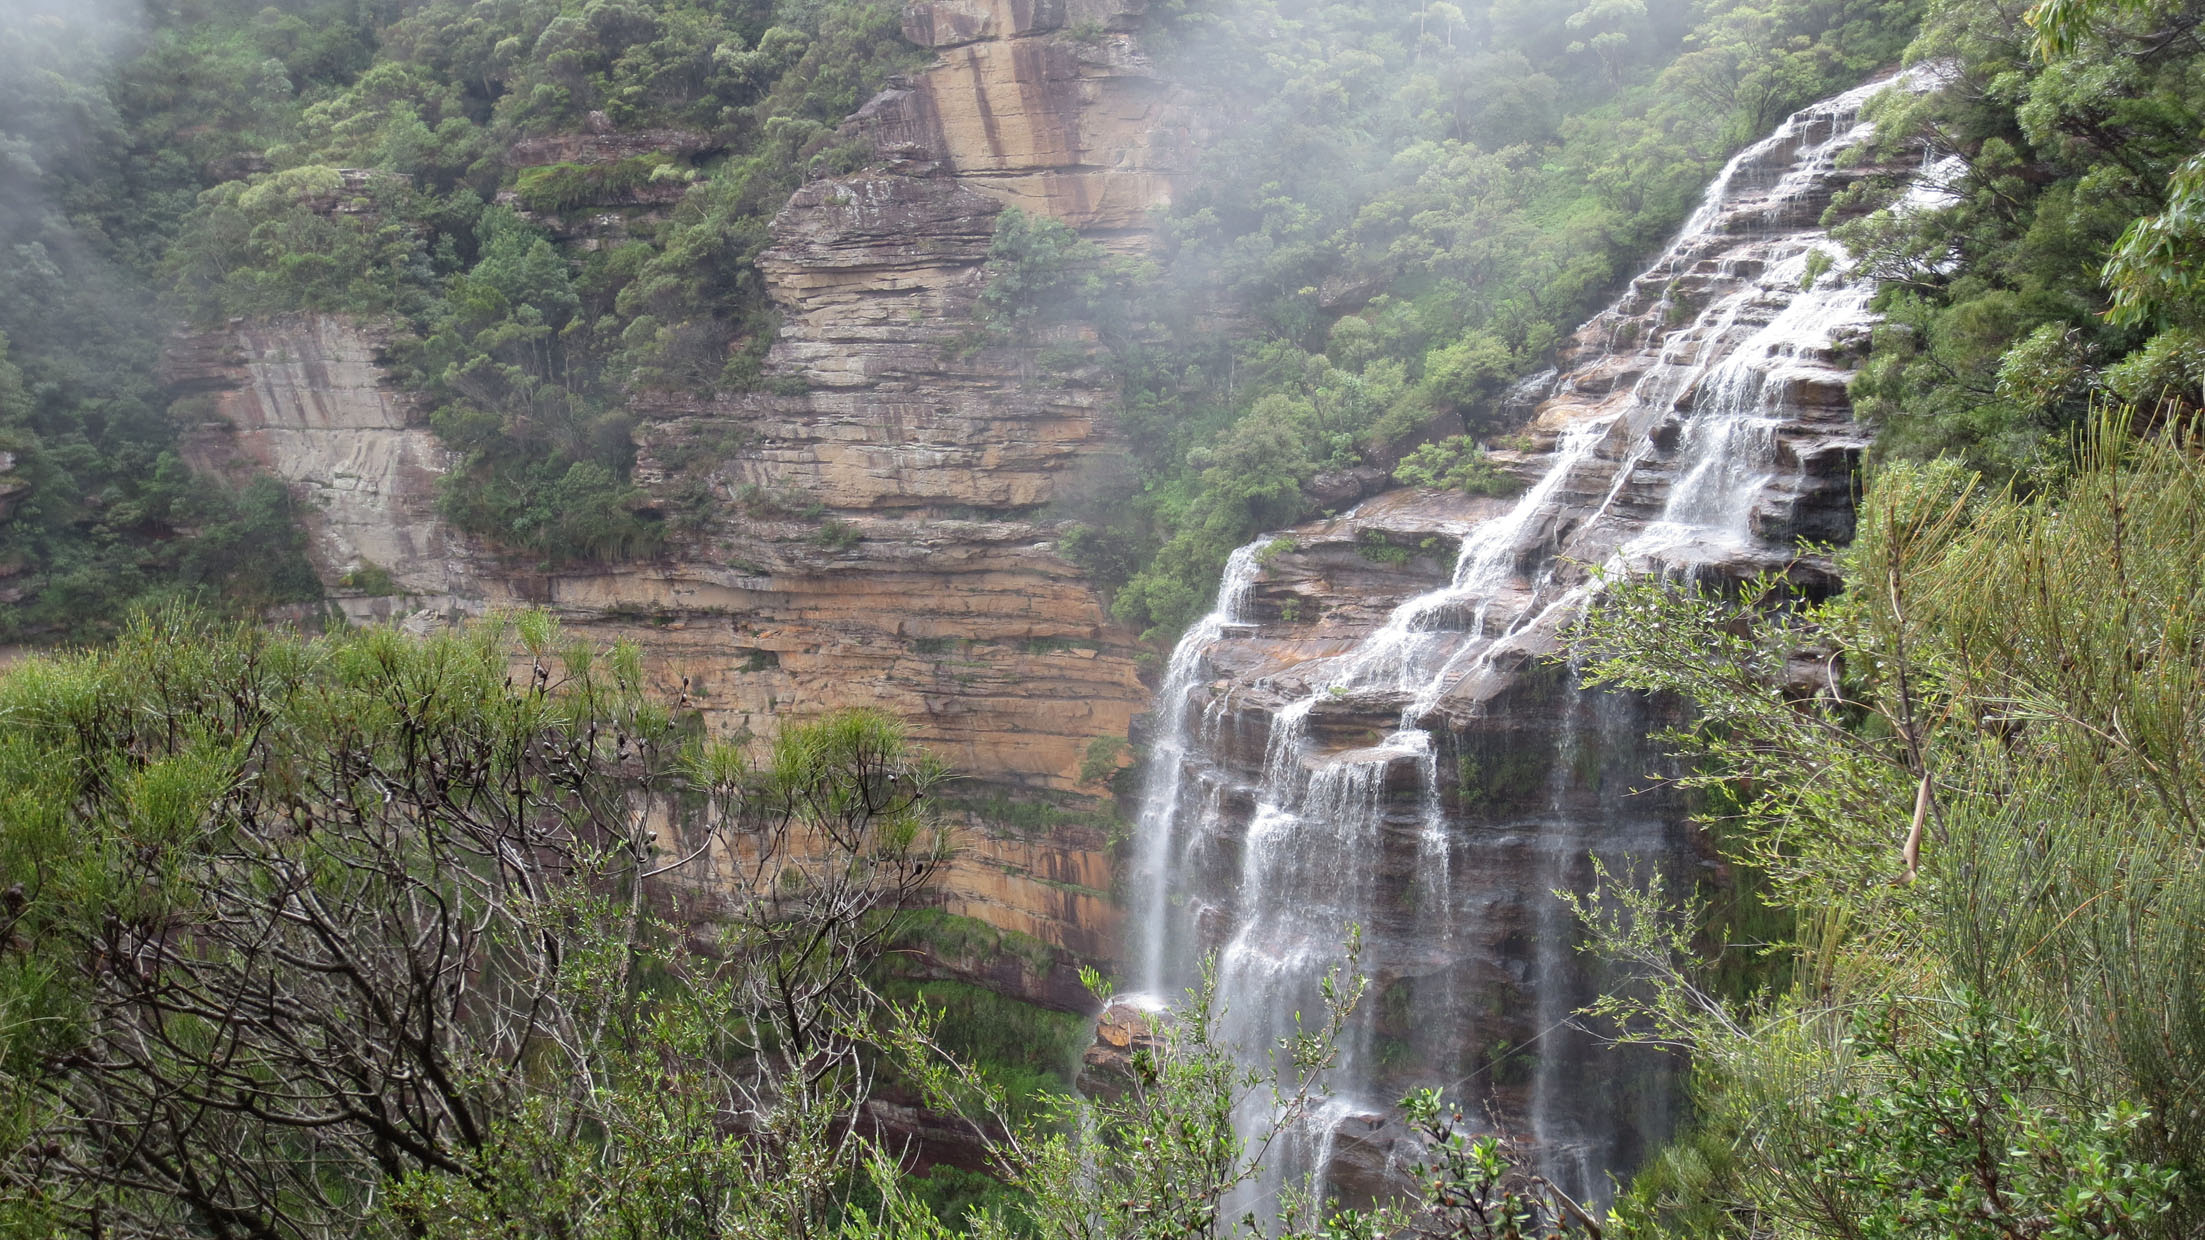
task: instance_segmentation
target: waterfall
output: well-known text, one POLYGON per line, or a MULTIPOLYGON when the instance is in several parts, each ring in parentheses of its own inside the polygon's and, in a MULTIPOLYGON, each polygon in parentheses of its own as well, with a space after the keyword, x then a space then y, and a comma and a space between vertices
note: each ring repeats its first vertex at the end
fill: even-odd
POLYGON ((1258 556, 1268 538, 1235 550, 1227 561, 1214 610, 1190 627, 1174 649, 1157 702, 1157 714, 1164 723, 1152 741, 1133 863, 1132 905, 1140 914, 1133 928, 1132 974, 1143 989, 1161 998, 1167 949, 1185 939, 1170 932, 1170 919, 1162 914, 1170 903, 1172 864, 1183 849, 1182 832, 1187 821, 1204 821, 1209 815, 1187 802, 1215 795, 1215 786, 1204 792, 1187 764, 1196 735, 1185 717, 1197 701, 1204 654, 1237 619, 1260 567, 1258 556))
MULTIPOLYGON (((1411 1149, 1390 1108, 1409 1088, 1440 1085, 1526 1144, 1544 1175, 1593 1201, 1664 1129, 1675 1064, 1610 1051, 1567 1019, 1597 984, 1574 950, 1575 928, 1551 889, 1586 889, 1594 854, 1621 864, 1674 868, 1693 859, 1676 805, 1629 794, 1659 757, 1642 743, 1651 723, 1637 699, 1578 691, 1570 675, 1539 661, 1598 584, 1590 569, 1746 575, 1793 561, 1791 523, 1842 488, 1865 439, 1844 408, 1838 342, 1870 323, 1870 288, 1827 274, 1845 263, 1818 221, 1838 187, 1863 173, 1839 160, 1873 131, 1859 113, 1880 82, 1805 108, 1726 165, 1668 251, 1575 336, 1557 371, 1528 380, 1506 397, 1553 446, 1512 502, 1460 501, 1459 548, 1447 578, 1372 617, 1298 641, 1260 605, 1268 558, 1300 552, 1265 536, 1231 556, 1215 608, 1178 643, 1159 696, 1132 866, 1131 978, 1153 1000, 1170 1003, 1214 956, 1221 1031, 1255 1065, 1319 1007, 1318 981, 1340 961, 1348 926, 1362 927, 1371 994, 1343 1042, 1328 1099, 1227 1215, 1271 1212, 1281 1189, 1311 1171, 1347 1197, 1379 1192, 1411 1149)), ((1386 519, 1359 510, 1336 522, 1343 540, 1386 519)), ((1260 1096, 1239 1117, 1249 1131, 1271 1118, 1260 1096)), ((1901 76, 1903 89, 1933 87, 1935 69, 1901 76)))

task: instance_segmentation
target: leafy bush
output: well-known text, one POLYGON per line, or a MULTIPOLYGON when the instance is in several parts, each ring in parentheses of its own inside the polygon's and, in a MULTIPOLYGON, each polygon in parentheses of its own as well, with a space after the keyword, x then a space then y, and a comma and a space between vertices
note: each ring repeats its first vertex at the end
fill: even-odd
POLYGON ((2137 1133, 2150 1117, 2132 1105, 2118 1104, 2099 1114, 2075 1115, 2058 1099, 2064 1085, 2056 1041, 2031 1021, 1994 1012, 1976 995, 1953 996, 1942 1018, 1919 1028, 1894 1007, 1856 1020, 1853 1041, 1861 1085, 1840 1090, 1812 1108, 1799 1176, 1816 1180, 1830 1212, 1825 1226, 1921 1240, 2004 1240, 2018 1235, 2060 1240, 2147 1234, 2169 1213, 2179 1172, 2143 1158, 2137 1133))
POLYGON ((398 584, 388 569, 371 561, 363 561, 342 575, 339 585, 347 589, 356 590, 370 597, 386 597, 400 593, 398 584))
POLYGON ((603 164, 566 163, 531 166, 518 170, 513 190, 523 206, 536 212, 557 213, 619 197, 652 184, 666 182, 670 173, 677 177, 682 170, 673 157, 662 153, 651 153, 603 164))
POLYGON ((1814 1236, 2187 1236, 2205 1222, 2205 1126, 2189 1105, 2205 1064, 2205 994, 2193 968, 2205 899, 2198 790, 2205 775, 2205 653, 2192 638, 2205 588, 2205 467, 2180 435, 2137 439, 2132 420, 2102 412, 2065 468, 2035 495, 1989 490, 1956 463, 1887 467, 1875 482, 1846 568, 1851 592, 1823 602, 1789 595, 1774 578, 1735 595, 1664 582, 1612 582, 1574 649, 1589 682, 1678 694, 1697 714, 1666 737, 1698 761, 1682 782, 1708 792, 1703 809, 1731 862, 1759 874, 1759 899, 1793 921, 1778 950, 1790 985, 1726 1000, 1709 988, 1693 915, 1669 906, 1658 882, 1619 880, 1575 906, 1607 953, 1649 985, 1597 1005, 1632 1037, 1691 1047, 1708 1141, 1752 1154, 1701 1168, 1666 1162, 1644 1198, 1651 1215, 1684 1220, 1743 1210, 1770 1230, 1814 1236), (1827 688, 1785 690, 1785 665, 1802 649, 1826 650, 1827 688))
POLYGON ((1093 737, 1084 748, 1078 777, 1081 785, 1105 784, 1120 770, 1121 758, 1128 748, 1126 738, 1113 735, 1093 737))
POLYGON ((997 215, 988 251, 979 314, 982 323, 993 332, 1021 344, 1029 342, 1037 329, 1055 322, 1090 317, 1099 307, 1103 292, 1104 251, 1059 219, 1009 206, 997 215))
POLYGON ((1520 485, 1516 479, 1493 464, 1479 445, 1466 436, 1455 436, 1442 441, 1421 445, 1403 458, 1394 471, 1393 478, 1404 485, 1458 489, 1468 494, 1497 496, 1513 493, 1520 485))
POLYGON ((565 462, 556 457, 492 471, 487 475, 459 470, 446 477, 440 496, 441 509, 456 525, 509 548, 534 553, 555 562, 576 559, 616 559, 651 553, 661 538, 661 524, 647 513, 643 491, 598 462, 565 462))

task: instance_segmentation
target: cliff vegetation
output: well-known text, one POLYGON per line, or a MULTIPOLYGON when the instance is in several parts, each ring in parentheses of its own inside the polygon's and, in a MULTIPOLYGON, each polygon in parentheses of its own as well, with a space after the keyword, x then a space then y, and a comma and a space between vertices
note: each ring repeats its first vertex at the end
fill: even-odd
MULTIPOLYGON (((653 557, 696 531, 637 471, 636 406, 666 394, 800 396, 767 362, 779 323, 758 264, 791 194, 884 157, 846 117, 924 59, 880 0, 185 0, 142 8, 21 0, 0 11, 0 639, 120 640, 0 676, 0 1232, 13 1236, 1218 1236, 1269 1147, 1232 1123, 1249 1096, 1289 1123, 1318 1105, 1347 1012, 1364 999, 1352 952, 1269 1074, 1238 1068, 1207 1007, 1109 1026, 1084 1094, 1066 1087, 1083 1027, 932 976, 906 957, 962 928, 918 907, 949 854, 937 763, 878 712, 831 714, 751 748, 703 739, 690 690, 656 696, 634 646, 563 641, 542 612, 421 639, 383 628, 305 639, 211 618, 316 602, 297 498, 278 481, 195 475, 176 448, 208 403, 159 370, 173 332, 315 312, 376 325, 387 365, 453 453, 440 511, 497 555, 541 569, 653 557)), ((1406 1201, 1368 1213, 1304 1197, 1280 1203, 1279 1234, 2045 1240, 2205 1233, 2205 995, 2196 972, 2205 927, 2205 481, 2197 422, 2205 400, 2205 6, 2186 0, 1535 0, 1383 6, 1301 0, 1171 0, 1136 16, 1150 56, 1206 113, 1196 162, 1139 236, 1010 207, 995 214, 977 312, 944 353, 1012 347, 1042 376, 1101 375, 1127 459, 1019 515, 1037 518, 1130 630, 1166 642, 1208 606, 1227 554, 1253 537, 1399 484, 1505 495, 1522 383, 1679 224, 1724 156, 1808 101, 1908 61, 1942 66, 1944 88, 1888 100, 1868 160, 1927 148, 1937 200, 1900 211, 1906 177, 1871 175, 1831 215, 1885 318, 1865 342, 1852 400, 1878 436, 1839 590, 1615 581, 1573 637, 1587 679, 1680 703, 1675 746, 1721 873, 1702 891, 1618 873, 1572 905, 1590 948, 1631 979, 1583 1019, 1691 1056, 1690 1121, 1596 1220, 1435 1094, 1404 1104, 1430 1155, 1406 1201)), ((810 550, 850 553, 874 528, 835 520, 810 550)), ((1093 784, 1118 771, 1115 735, 1087 747, 1093 784)), ((1077 17, 1062 37, 1099 46, 1100 20, 1077 17)), ((1365 561, 1414 559, 1381 534, 1365 561)))

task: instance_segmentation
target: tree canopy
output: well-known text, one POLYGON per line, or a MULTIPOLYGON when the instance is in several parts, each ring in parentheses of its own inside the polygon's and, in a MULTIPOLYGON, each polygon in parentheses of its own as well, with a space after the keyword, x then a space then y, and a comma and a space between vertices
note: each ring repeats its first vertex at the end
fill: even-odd
POLYGON ((11 879, 0 929, 0 1080, 6 1083, 0 1225, 8 1234, 445 1235, 820 1234, 869 1156, 852 1123, 872 1077, 878 1001, 864 971, 945 852, 928 803, 941 772, 880 715, 857 712, 791 725, 760 755, 690 735, 644 688, 638 650, 566 643, 540 612, 424 640, 383 629, 305 640, 168 612, 134 622, 111 648, 26 664, 0 678, 0 856, 11 879))

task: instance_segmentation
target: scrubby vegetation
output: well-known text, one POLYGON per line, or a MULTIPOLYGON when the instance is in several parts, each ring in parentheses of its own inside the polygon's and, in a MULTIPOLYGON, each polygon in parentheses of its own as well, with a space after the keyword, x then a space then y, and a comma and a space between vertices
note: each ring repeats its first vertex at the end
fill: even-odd
MULTIPOLYGON (((290 494, 268 478, 231 488, 187 468, 176 428, 212 416, 205 398, 163 388, 157 356, 175 325, 323 310, 374 322, 460 461, 442 501, 456 525, 533 562, 650 555, 673 521, 633 481, 632 397, 756 385, 775 324, 755 267, 769 220, 803 175, 854 167, 833 126, 915 54, 875 0, 195 0, 133 12, 24 0, 0 20, 0 638, 112 637, 115 646, 10 671, 0 692, 0 1231, 10 1235, 1181 1236, 1231 1232, 1222 1204, 1265 1152, 1230 1120, 1250 1092, 1271 1093, 1284 1123, 1311 1105, 1360 982, 1348 968, 1271 1078, 1244 1074, 1198 1000, 1090 1099, 1062 1090, 1081 1026, 958 984, 896 975, 896 944, 1054 965, 1042 943, 907 905, 941 856, 931 765, 876 715, 792 728, 757 756, 701 744, 641 692, 637 652, 560 647, 543 616, 422 642, 381 631, 306 641, 130 605, 185 601, 245 612, 318 598, 290 494), (704 816, 751 873, 702 942, 636 807, 655 796, 704 816), (888 1093, 965 1119, 988 1170, 910 1178, 859 1115, 888 1093), (618 217, 584 246, 574 216, 618 217), (651 131, 646 153, 592 140, 651 131)), ((1156 5, 1145 36, 1169 71, 1212 91, 1222 122, 1138 262, 1016 209, 1000 214, 970 348, 1029 347, 1044 374, 1103 369, 1119 384, 1130 467, 1049 513, 1126 624, 1166 640, 1206 605, 1230 548, 1312 512, 1326 474, 1499 495, 1503 396, 1682 219, 1720 158, 1797 106, 1907 58, 1951 62, 1948 88, 1883 104, 1880 143, 1953 156, 1949 203, 1904 213, 1870 209, 1839 229, 1884 310, 1853 393, 1878 435, 1861 528, 1836 599, 1617 581, 1576 637, 1587 679, 1672 696, 1695 713, 1673 734, 1734 883, 1720 892, 1661 891, 1621 874, 1575 907, 1600 950, 1650 985, 1603 1001, 1593 1015, 1693 1055, 1692 1121, 1594 1225, 1430 1095, 1407 1104, 1432 1151, 1423 1200, 1372 1216, 1287 1201, 1286 1234, 1459 1236, 2169 1238, 2205 1232, 2205 997, 2199 990, 2205 488, 2197 438, 2205 390, 2205 8, 2185 0, 1614 0, 1409 6, 1219 0, 1156 5), (1707 929, 1752 921, 1749 950, 1707 929), (1789 674, 1812 649, 1822 684, 1789 674)), ((1458 756, 1459 804, 1510 800, 1526 779, 1507 757, 1458 756)), ((1110 822, 1040 800, 965 807, 1025 830, 1110 822)), ((756 485, 737 497, 752 515, 823 516, 818 498, 756 485)), ((1099 787, 1120 764, 1116 737, 1089 745, 1078 777, 1099 787)), ((1384 564, 1432 551, 1374 537, 1357 549, 1384 564)), ((815 549, 849 552, 863 531, 826 521, 815 549)), ((388 591, 390 572, 362 563, 344 588, 388 591)), ((1889 201, 1900 185, 1871 180, 1847 212, 1889 201)))
POLYGON ((1406 485, 1458 489, 1471 494, 1500 495, 1514 489, 1514 480, 1487 459, 1483 449, 1467 436, 1455 436, 1421 445, 1402 458, 1393 473, 1394 480, 1406 485))
POLYGON ((1886 469, 1848 561, 1849 592, 1819 605, 1760 590, 1738 599, 1659 583, 1617 584, 1580 634, 1593 681, 1682 694, 1699 718, 1672 738, 1699 763, 1689 781, 1711 792, 1710 824, 1733 861, 1764 878, 1758 896, 1784 926, 1759 963, 1760 992, 1721 1001, 1694 938, 1695 916, 1623 877, 1580 909, 1608 951, 1663 979, 1652 999, 1604 1003, 1631 1035, 1692 1049, 1700 1129, 1665 1153, 1624 1202, 1641 1235, 2172 1236, 2195 1234, 2205 1216, 2194 1093, 2205 1065, 2205 1004, 2192 969, 2205 871, 2198 863, 2197 796, 2205 786, 2204 665, 2195 642, 2205 478, 2187 434, 2136 437, 2131 423, 2101 416, 2054 496, 1992 489, 1954 462, 1886 469), (1828 652, 1828 685, 1779 691, 1784 658, 1807 647, 1828 652))
POLYGON ((874 1071, 869 1054, 903 1018, 862 980, 945 848, 926 806, 942 772, 881 715, 856 711, 785 729, 762 753, 693 740, 643 692, 639 651, 565 643, 541 613, 422 641, 386 629, 305 641, 168 612, 133 624, 111 649, 21 666, 2 680, 0 855, 10 878, 0 933, 0 1231, 12 1235, 818 1235, 877 1147, 850 1130, 874 1071), (745 841, 711 912, 720 931, 704 949, 678 928, 682 877, 709 841, 745 841), (685 842, 654 849, 655 831, 679 825, 685 842))

